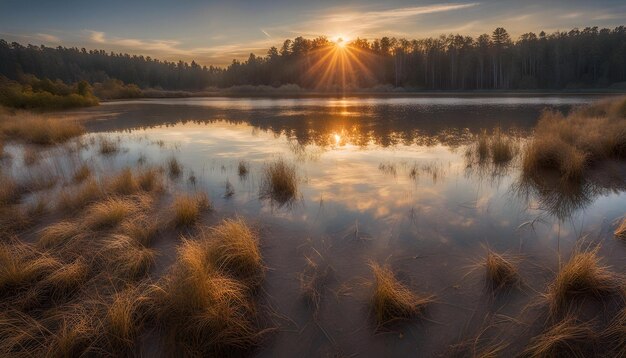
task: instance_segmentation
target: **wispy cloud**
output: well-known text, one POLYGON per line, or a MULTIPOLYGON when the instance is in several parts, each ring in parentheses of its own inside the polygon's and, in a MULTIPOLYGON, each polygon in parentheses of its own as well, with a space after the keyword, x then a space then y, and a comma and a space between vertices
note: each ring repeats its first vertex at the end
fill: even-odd
POLYGON ((260 29, 263 34, 269 38, 273 37, 266 31, 267 30, 262 29, 260 29))

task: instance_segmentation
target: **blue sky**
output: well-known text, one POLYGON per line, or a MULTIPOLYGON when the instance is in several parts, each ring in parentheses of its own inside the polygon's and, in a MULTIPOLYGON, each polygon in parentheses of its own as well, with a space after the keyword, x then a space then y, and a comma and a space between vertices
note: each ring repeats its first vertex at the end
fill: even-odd
POLYGON ((64 0, 60 1, 0 0, 0 38, 23 43, 87 47, 146 55, 169 60, 195 60, 202 64, 225 65, 235 58, 246 58, 251 51, 264 56, 267 48, 273 45, 278 47, 284 39, 299 36, 312 37, 323 35, 333 38, 340 36, 349 39, 356 37, 369 38, 388 36, 419 38, 450 33, 474 35, 491 32, 495 27, 503 26, 515 37, 524 32, 545 30, 549 32, 587 26, 612 27, 626 24, 626 2, 622 0, 523 1, 495 0, 458 1, 444 2, 396 0, 382 1, 273 0, 183 1, 117 1, 64 0))

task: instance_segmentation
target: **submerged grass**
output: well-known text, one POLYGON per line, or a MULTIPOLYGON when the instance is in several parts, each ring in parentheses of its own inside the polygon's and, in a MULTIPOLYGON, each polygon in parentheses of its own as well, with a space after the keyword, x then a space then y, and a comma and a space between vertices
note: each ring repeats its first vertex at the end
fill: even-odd
POLYGON ((390 268, 373 263, 370 265, 375 278, 373 298, 372 299, 372 308, 375 319, 379 325, 384 325, 393 321, 415 317, 421 315, 424 311, 427 305, 431 304, 434 300, 434 296, 422 296, 413 292, 403 284, 397 280, 390 268))
POLYGON ((263 180, 261 184, 261 196, 272 198, 280 203, 285 203, 295 199, 298 190, 297 185, 297 178, 295 165, 291 165, 287 163, 281 158, 265 166, 263 180))
POLYGON ((543 333, 532 339, 522 356, 534 358, 547 357, 585 357, 594 354, 589 348, 597 338, 592 326, 587 322, 579 322, 570 317, 550 327, 543 333))

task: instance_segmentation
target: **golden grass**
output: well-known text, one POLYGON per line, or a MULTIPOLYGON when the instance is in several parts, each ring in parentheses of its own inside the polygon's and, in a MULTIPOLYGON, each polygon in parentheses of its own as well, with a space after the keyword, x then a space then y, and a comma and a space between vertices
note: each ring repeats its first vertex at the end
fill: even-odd
POLYGON ((89 207, 83 221, 86 226, 93 229, 98 229, 114 227, 130 215, 135 214, 144 209, 148 208, 151 204, 151 198, 147 196, 143 196, 135 195, 135 196, 120 198, 114 197, 110 197, 89 207))
POLYGON ((19 244, 15 244, 11 246, 4 244, 0 244, 0 295, 4 295, 25 288, 49 275, 60 267, 60 263, 55 259, 48 255, 35 252, 28 246, 19 244))
POLYGON ((501 255, 489 250, 484 264, 486 272, 486 280, 489 287, 496 290, 507 288, 519 283, 520 279, 519 273, 517 269, 509 259, 501 255))
POLYGON ((39 232, 37 245, 42 248, 49 248, 61 245, 66 245, 68 241, 78 237, 82 233, 83 229, 78 223, 70 221, 62 221, 46 227, 39 232))
POLYGON ((498 127, 490 134, 483 130, 476 138, 474 146, 468 149, 468 156, 477 158, 479 163, 487 163, 489 160, 495 164, 500 165, 510 162, 515 156, 517 145, 514 139, 509 136, 504 134, 498 127))
POLYGON ((175 226, 179 227, 192 225, 197 222, 200 217, 201 212, 210 208, 211 205, 207 195, 203 192, 190 195, 184 194, 176 196, 171 206, 171 210, 173 215, 172 221, 175 226))
POLYGON ((0 174, 0 205, 14 204, 18 201, 21 195, 22 190, 16 181, 11 177, 0 174))
POLYGON ((120 231, 125 235, 129 236, 135 241, 143 246, 148 247, 151 245, 153 239, 158 235, 159 229, 159 224, 156 220, 151 218, 144 214, 140 214, 126 220, 120 224, 120 231))
POLYGON ((143 309, 143 302, 146 298, 142 296, 138 288, 130 288, 126 290, 115 294, 111 303, 108 307, 106 313, 104 326, 111 345, 116 352, 126 351, 133 347, 145 322, 145 313, 143 309))
POLYGON ((60 326, 51 339, 47 347, 46 356, 51 357, 77 357, 86 354, 96 337, 101 332, 97 332, 87 314, 69 314, 64 316, 60 326))
POLYGON ((372 263, 371 268, 375 279, 373 296, 372 301, 372 308, 376 321, 381 325, 397 320, 411 318, 422 314, 426 306, 434 301, 433 296, 421 296, 416 294, 396 279, 390 268, 372 263))
POLYGON ((262 196, 269 197, 281 203, 285 203, 294 199, 297 194, 297 180, 296 169, 294 165, 288 164, 281 158, 265 166, 264 173, 264 177, 261 186, 261 192, 262 196))
POLYGON ((522 356, 534 358, 553 357, 584 357, 591 353, 587 349, 597 338, 590 324, 586 322, 578 322, 572 318, 567 318, 547 329, 544 333, 532 339, 522 356))
POLYGON ((132 238, 121 234, 114 234, 105 241, 101 253, 105 260, 108 267, 107 271, 115 277, 126 281, 135 280, 147 275, 155 260, 156 252, 152 249, 145 247, 132 238))
POLYGON ((107 155, 116 154, 119 150, 119 143, 106 137, 101 137, 99 141, 99 150, 100 154, 107 155))
POLYGON ((65 297, 79 290, 83 284, 87 281, 89 273, 89 267, 83 259, 79 258, 73 262, 62 266, 50 274, 41 282, 43 287, 51 293, 53 299, 57 299, 65 297))
POLYGON ((600 299, 607 295, 618 293, 620 288, 616 275, 609 271, 609 268, 601 265, 600 260, 597 254, 599 247, 592 250, 582 251, 577 249, 570 258, 560 269, 554 281, 549 285, 548 290, 545 296, 549 305, 550 312, 553 317, 567 311, 573 298, 584 296, 589 296, 600 299))
POLYGON ((626 117, 616 116, 613 110, 598 110, 599 106, 612 107, 617 101, 600 103, 571 113, 566 117, 560 113, 548 111, 544 112, 535 129, 533 138, 525 148, 523 158, 523 170, 525 175, 535 175, 543 169, 553 169, 558 171, 564 179, 568 180, 581 178, 589 166, 596 162, 612 158, 624 158, 626 154, 626 117))
POLYGON ((176 347, 176 351, 184 355, 222 355, 254 346, 259 341, 260 333, 255 323, 256 311, 254 305, 247 293, 248 291, 245 285, 216 271, 208 261, 207 243, 195 241, 184 241, 178 252, 177 261, 172 270, 161 285, 156 305, 163 325, 176 347))
POLYGON ((14 309, 9 309, 4 312, 0 312, 0 356, 5 357, 41 357, 45 356, 47 350, 45 346, 46 338, 52 334, 41 322, 18 310, 14 309))
POLYGON ((622 218, 614 232, 615 237, 622 240, 626 240, 626 217, 625 217, 623 218, 622 218))
POLYGON ((616 357, 626 357, 626 306, 615 316, 609 325, 606 329, 602 334, 606 341, 609 342, 611 353, 616 357))
POLYGON ((40 155, 38 151, 35 148, 31 147, 25 147, 23 151, 23 161, 26 166, 30 166, 35 164, 39 161, 40 155))
POLYGON ((82 183, 92 175, 92 172, 90 168, 87 164, 82 164, 74 173, 72 177, 73 182, 76 183, 82 183))
POLYGON ((167 165, 168 171, 170 176, 174 178, 178 178, 182 173, 182 166, 175 157, 173 157, 168 160, 167 165))
POLYGON ((264 267, 259 247, 259 242, 257 233, 250 228, 242 218, 236 218, 234 219, 225 219, 220 224, 205 231, 204 236, 209 238, 209 257, 215 268, 243 281, 250 286, 258 286, 264 277, 264 267))
POLYGON ((77 188, 63 190, 60 194, 57 200, 57 207, 64 211, 76 211, 83 208, 92 203, 100 199, 104 196, 104 190, 101 186, 95 179, 91 178, 82 184, 77 188))
POLYGON ((108 179, 108 183, 107 184, 108 190, 116 194, 125 195, 129 195, 134 193, 138 191, 139 187, 138 183, 136 181, 130 168, 124 168, 117 174, 108 179))
POLYGON ((144 191, 149 192, 159 192, 163 190, 162 171, 156 168, 146 168, 136 173, 135 179, 139 188, 144 191))
POLYGON ((72 138, 82 135, 85 131, 84 127, 72 120, 47 117, 43 115, 35 115, 24 112, 11 117, 7 117, 2 121, 0 121, 0 131, 6 136, 10 138, 23 140, 30 143, 42 145, 49 145, 62 143, 72 138))

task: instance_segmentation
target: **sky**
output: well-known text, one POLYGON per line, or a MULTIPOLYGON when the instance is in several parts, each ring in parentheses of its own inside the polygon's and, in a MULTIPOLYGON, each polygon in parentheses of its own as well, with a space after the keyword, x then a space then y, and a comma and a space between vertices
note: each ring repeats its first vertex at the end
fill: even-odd
POLYGON ((234 59, 246 59, 251 52, 264 56, 270 46, 279 47, 285 39, 300 36, 311 38, 323 35, 333 40, 339 37, 348 40, 358 37, 370 39, 386 36, 404 37, 409 39, 460 33, 474 36, 492 32, 495 27, 505 27, 514 38, 525 32, 562 31, 590 26, 614 28, 626 24, 626 0, 572 0, 568 1, 532 0, 519 1, 503 0, 476 0, 447 2, 396 0, 379 1, 321 0, 237 0, 215 1, 115 0, 99 1, 81 0, 46 1, 22 0, 0 0, 0 38, 21 43, 52 46, 81 47, 149 56, 170 61, 195 61, 203 65, 226 65, 234 59))

